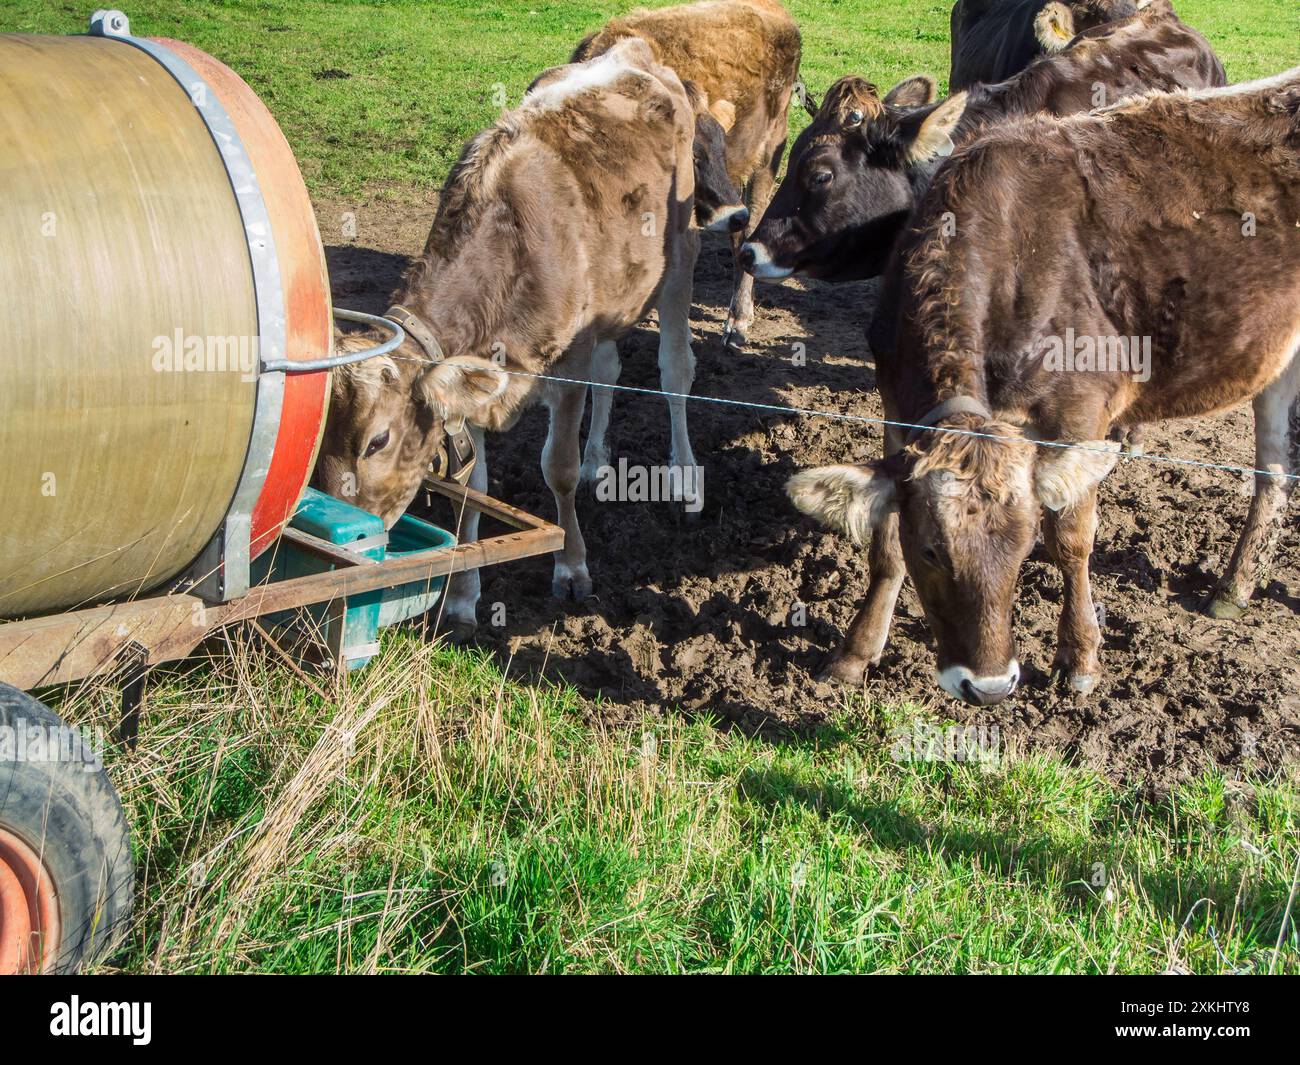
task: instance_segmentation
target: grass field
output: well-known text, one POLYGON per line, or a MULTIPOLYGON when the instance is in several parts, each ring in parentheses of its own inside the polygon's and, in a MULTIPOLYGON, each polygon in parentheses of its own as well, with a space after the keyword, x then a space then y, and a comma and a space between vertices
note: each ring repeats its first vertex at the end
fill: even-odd
MULTIPOLYGON (((1112 785, 1085 770, 1004 750, 986 764, 901 758, 901 739, 942 721, 930 709, 845 702, 819 735, 758 740, 665 710, 617 733, 592 723, 591 707, 572 690, 514 685, 501 665, 474 653, 443 650, 402 631, 387 633, 381 661, 347 680, 298 676, 256 642, 161 678, 151 691, 138 753, 110 752, 109 764, 133 823, 139 875, 138 919, 130 942, 105 971, 776 972, 1300 972, 1300 938, 1291 904, 1300 839, 1300 775, 1240 782, 1211 774, 1158 801, 1112 785)), ((180 37, 208 50, 242 73, 278 116, 318 197, 397 196, 438 186, 463 140, 494 117, 497 86, 513 101, 539 69, 563 60, 578 36, 624 5, 605 3, 190 2, 147 0, 128 9, 136 33, 180 37)), ((805 37, 804 76, 815 93, 841 73, 857 71, 884 85, 913 72, 946 73, 948 4, 927 0, 793 0, 805 37)), ((1178 9, 1210 37, 1236 80, 1300 63, 1300 11, 1293 4, 1183 0, 1178 9)), ((79 32, 90 9, 0 0, 2 30, 79 32)), ((116 712, 114 688, 69 692, 61 709, 81 724, 108 728, 116 712)))
MULTIPOLYGON (((177 677, 155 690, 138 754, 110 763, 136 831, 142 915, 121 967, 134 971, 751 972, 1300 972, 1294 930, 1275 954, 1295 858, 1298 799, 1296 781, 1253 784, 1210 776, 1155 804, 1059 763, 1002 753, 997 763, 904 761, 896 757, 927 719, 918 710, 847 703, 833 724, 814 737, 773 743, 668 714, 615 733, 591 725, 573 692, 510 685, 492 661, 423 644, 411 633, 388 633, 383 658, 346 685, 315 690, 255 647, 234 647, 230 660, 177 677)), ((111 689, 75 700, 77 719, 106 723, 114 709, 111 689)))
MULTIPOLYGON (((348 196, 393 192, 392 186, 439 186, 464 141, 495 118, 502 98, 515 104, 538 71, 565 61, 581 36, 611 15, 638 5, 633 3, 503 0, 399 0, 367 4, 337 0, 151 0, 128 6, 134 33, 184 39, 214 54, 240 73, 272 109, 291 143, 313 193, 348 196)), ((950 1, 944 0, 790 0, 804 39, 803 77, 816 95, 843 73, 860 73, 885 88, 918 71, 947 79, 950 1)), ((1300 6, 1268 0, 1180 0, 1178 12, 1210 38, 1234 81, 1274 73, 1300 63, 1300 6)), ((0 28, 7 32, 83 32, 90 10, 64 3, 0 0, 0 28)))

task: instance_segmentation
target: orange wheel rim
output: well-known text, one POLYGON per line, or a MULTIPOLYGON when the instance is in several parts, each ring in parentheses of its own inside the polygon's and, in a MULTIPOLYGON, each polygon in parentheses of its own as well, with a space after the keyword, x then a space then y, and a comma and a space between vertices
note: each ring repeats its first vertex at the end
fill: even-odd
POLYGON ((49 971, 57 958, 61 932, 57 890, 39 854, 13 833, 0 827, 0 974, 37 973, 49 971))

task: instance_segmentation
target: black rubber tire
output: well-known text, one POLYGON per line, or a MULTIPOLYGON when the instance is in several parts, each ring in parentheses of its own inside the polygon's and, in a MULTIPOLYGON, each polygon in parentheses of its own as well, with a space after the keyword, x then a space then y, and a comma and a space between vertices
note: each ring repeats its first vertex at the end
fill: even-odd
MULTIPOLYGON (((53 970, 62 973, 74 972, 89 961, 103 957, 119 943, 128 929, 134 886, 134 871, 127 824, 118 796, 102 766, 93 767, 82 761, 55 760, 19 760, 0 754, 0 825, 17 835, 40 854, 58 892, 62 940, 53 970)), ((67 727, 61 718, 35 698, 9 685, 0 684, 0 727, 67 727)))

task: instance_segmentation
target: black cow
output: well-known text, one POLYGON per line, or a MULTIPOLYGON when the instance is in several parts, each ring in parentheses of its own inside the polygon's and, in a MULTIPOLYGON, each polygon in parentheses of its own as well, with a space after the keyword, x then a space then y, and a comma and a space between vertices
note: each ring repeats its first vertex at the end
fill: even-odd
POLYGON ((1044 0, 957 0, 951 18, 951 54, 950 91, 955 92, 979 82, 988 83, 1000 82, 1021 71, 1040 55, 1051 54, 1064 48, 1075 33, 1130 16, 1145 5, 1141 0, 1071 0, 1067 3, 1044 0))

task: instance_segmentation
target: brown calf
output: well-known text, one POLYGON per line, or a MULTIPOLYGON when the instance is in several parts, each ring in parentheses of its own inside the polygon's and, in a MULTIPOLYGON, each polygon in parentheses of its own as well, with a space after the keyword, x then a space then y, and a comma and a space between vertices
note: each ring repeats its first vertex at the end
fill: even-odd
POLYGON ((1006 697, 1020 678, 1011 623, 1018 571, 1033 544, 1043 507, 1043 540, 1064 576, 1064 597, 1055 667, 1078 692, 1090 691, 1098 675, 1099 632, 1087 572, 1096 526, 1096 488, 1118 458, 1109 431, 1162 419, 1212 414, 1253 398, 1259 475, 1244 532, 1208 609, 1217 617, 1240 614, 1269 563, 1294 480, 1300 406, 1300 73, 1300 67, 1279 77, 1229 88, 1147 96, 1099 113, 1062 120, 1027 119, 1001 127, 955 158, 935 179, 886 278, 887 303, 896 310, 894 348, 876 352, 887 418, 935 429, 887 433, 885 461, 871 466, 833 467, 799 474, 789 488, 798 506, 861 538, 872 531, 869 597, 829 672, 854 683, 881 653, 905 570, 911 575, 937 642, 940 685, 952 696, 983 705, 1006 697))
MULTIPOLYGON (((797 81, 802 47, 798 28, 778 0, 710 0, 649 11, 639 11, 611 20, 602 30, 583 40, 574 54, 575 61, 588 59, 628 36, 647 40, 659 62, 673 69, 683 81, 697 89, 703 102, 696 160, 708 166, 708 137, 715 136, 704 112, 710 113, 725 132, 725 171, 735 186, 744 189, 743 216, 717 194, 720 181, 701 173, 701 201, 696 210, 709 212, 701 224, 718 220, 733 233, 733 254, 738 254, 751 220, 761 217, 770 197, 787 141, 789 104, 797 81)), ((735 266, 733 292, 724 339, 733 346, 742 346, 753 321, 752 276, 735 266)))
MULTIPOLYGON (((579 476, 579 430, 587 388, 536 379, 535 374, 587 381, 593 357, 658 305, 661 381, 667 392, 688 393, 693 372, 688 315, 698 237, 691 225, 693 116, 687 95, 677 75, 657 62, 646 42, 629 38, 588 63, 556 68, 538 78, 520 106, 470 142, 448 178, 424 252, 409 269, 392 302, 419 320, 426 344, 411 336, 394 356, 368 360, 338 371, 315 480, 324 490, 394 522, 411 501, 448 423, 469 422, 481 454, 470 484, 481 491, 488 485, 481 430, 507 430, 525 407, 539 401, 550 409, 550 430, 542 455, 543 475, 554 494, 566 541, 556 558, 553 591, 582 600, 592 589, 573 499, 579 476)), ((457 627, 473 628, 479 588, 475 572, 453 579, 445 614, 457 627)), ((682 400, 671 401, 673 464, 694 468, 682 400)), ((461 531, 463 541, 477 538, 477 515, 461 531)))

